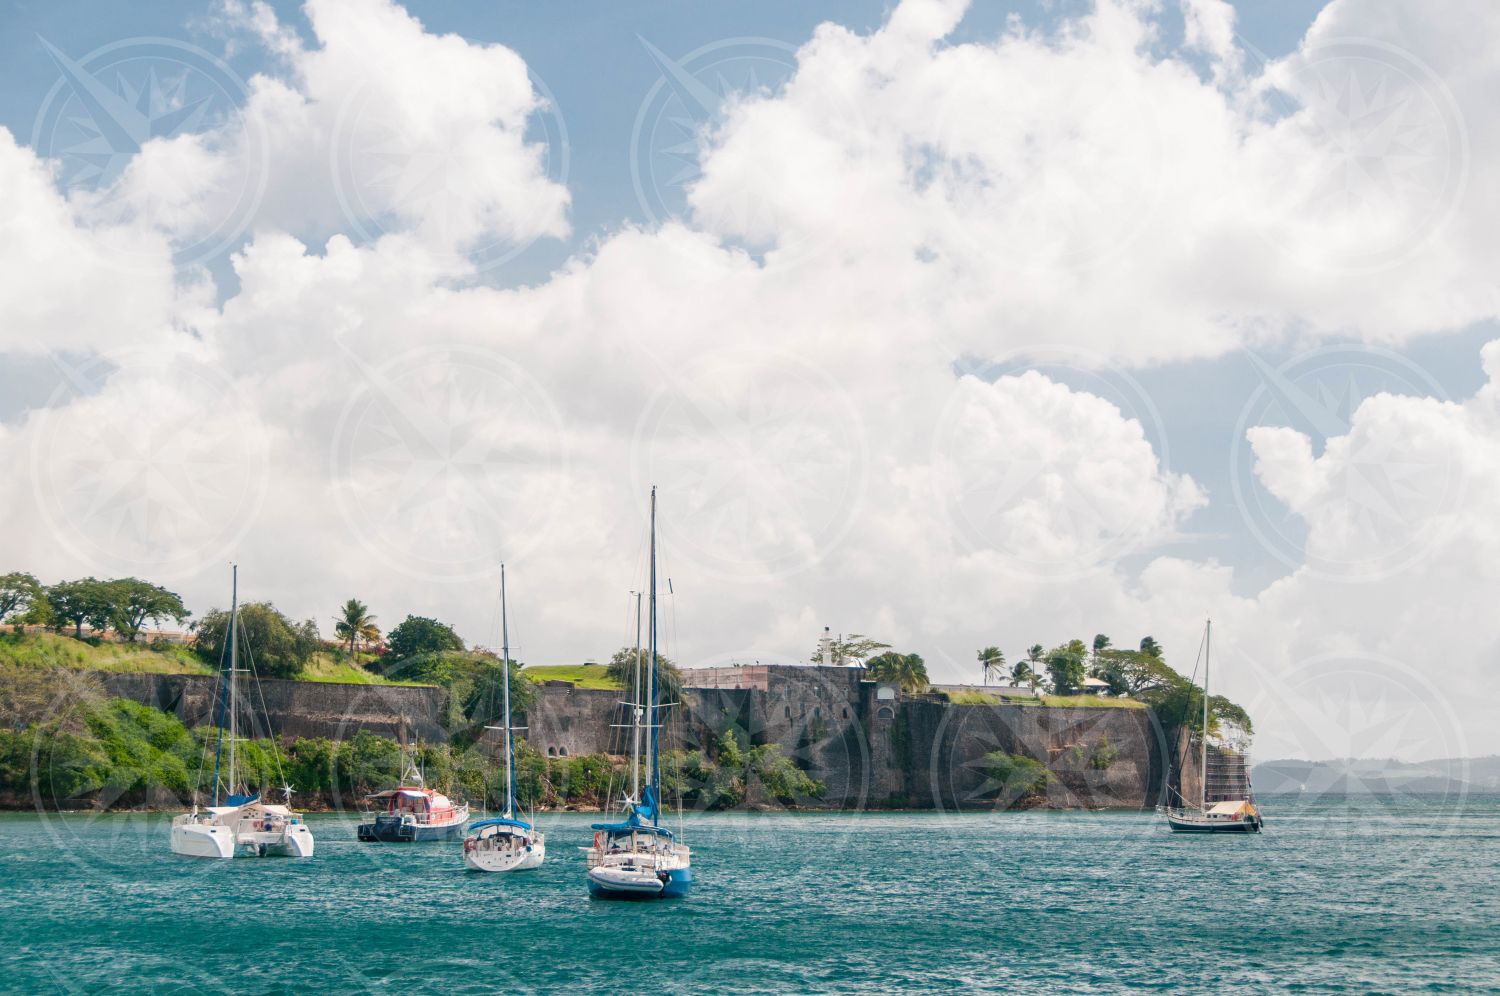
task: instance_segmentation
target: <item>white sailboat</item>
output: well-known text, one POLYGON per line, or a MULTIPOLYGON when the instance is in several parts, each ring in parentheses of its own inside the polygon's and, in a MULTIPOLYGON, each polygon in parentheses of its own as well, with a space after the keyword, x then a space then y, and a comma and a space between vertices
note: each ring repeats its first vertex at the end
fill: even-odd
POLYGON ((1209 719, 1209 668, 1211 653, 1211 620, 1206 623, 1204 638, 1204 678, 1202 724, 1200 739, 1201 758, 1199 800, 1194 808, 1178 795, 1182 805, 1168 810, 1166 815, 1171 831, 1177 833, 1258 833, 1264 824, 1252 798, 1217 800, 1210 806, 1208 798, 1209 767, 1208 741, 1209 719))
POLYGON ((237 567, 233 568, 231 617, 229 623, 227 664, 221 679, 222 694, 215 755, 214 804, 200 811, 195 796, 193 812, 175 817, 171 828, 171 851, 184 856, 231 860, 238 855, 257 856, 312 857, 315 838, 301 816, 289 809, 291 786, 283 786, 288 805, 267 804, 241 784, 237 764, 238 720, 238 629, 237 567), (221 764, 227 747, 227 777, 220 780, 221 764), (221 788, 225 793, 224 805, 220 805, 221 788))
POLYGON ((632 701, 628 704, 632 713, 631 789, 624 799, 625 818, 621 822, 593 824, 595 835, 592 847, 587 848, 587 879, 590 895, 597 898, 673 898, 687 896, 693 882, 690 850, 661 821, 661 780, 658 712, 667 707, 660 703, 657 657, 656 490, 653 486, 650 504, 650 619, 646 699, 641 701, 641 665, 638 603, 636 666, 632 701), (646 786, 640 784, 641 743, 643 726, 648 731, 649 779, 646 786))
POLYGON ((501 816, 477 821, 470 825, 463 847, 465 865, 470 870, 484 872, 506 872, 538 868, 545 859, 545 835, 516 816, 516 801, 513 735, 510 701, 510 668, 505 580, 505 567, 501 564, 501 579, 503 727, 486 727, 503 733, 505 765, 505 801, 501 816))

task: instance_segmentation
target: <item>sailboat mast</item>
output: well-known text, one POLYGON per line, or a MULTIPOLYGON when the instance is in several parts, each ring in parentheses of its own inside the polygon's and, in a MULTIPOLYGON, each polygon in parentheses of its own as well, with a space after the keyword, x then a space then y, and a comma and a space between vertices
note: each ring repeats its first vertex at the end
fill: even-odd
POLYGON ((657 587, 656 488, 653 484, 650 503, 650 537, 649 654, 650 666, 647 698, 650 735, 651 770, 650 781, 653 797, 653 824, 659 825, 660 795, 658 694, 657 667, 657 587))
POLYGON ((1211 650, 1211 619, 1206 621, 1205 637, 1203 725, 1202 723, 1200 782, 1201 793, 1200 808, 1207 811, 1207 788, 1208 772, 1207 767, 1209 715, 1209 669, 1211 650))
POLYGON ((504 815, 508 819, 513 817, 515 802, 515 786, 513 756, 513 738, 510 702, 510 664, 508 640, 508 621, 506 607, 505 567, 502 562, 501 567, 502 652, 502 677, 503 703, 505 722, 505 762, 506 796, 504 815))
POLYGON ((229 795, 234 796, 238 784, 237 779, 236 751, 237 737, 237 701, 236 697, 237 661, 237 564, 232 567, 232 605, 229 629, 230 652, 229 657, 228 702, 229 722, 229 758, 228 777, 229 795))
POLYGON ((632 778, 631 803, 640 802, 640 739, 643 710, 641 703, 641 675, 643 661, 641 651, 642 618, 641 613, 641 592, 634 592, 636 605, 636 628, 632 694, 631 698, 632 724, 631 771, 632 778))

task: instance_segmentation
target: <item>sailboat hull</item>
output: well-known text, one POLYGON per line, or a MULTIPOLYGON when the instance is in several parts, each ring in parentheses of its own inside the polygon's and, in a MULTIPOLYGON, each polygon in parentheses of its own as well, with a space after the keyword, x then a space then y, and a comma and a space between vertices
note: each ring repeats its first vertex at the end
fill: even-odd
POLYGON ((545 842, 540 834, 528 844, 520 848, 485 848, 482 842, 466 838, 464 855, 465 867, 472 871, 500 873, 535 869, 543 864, 545 857, 545 842))
POLYGON ((1261 821, 1258 816, 1241 819, 1212 819, 1194 816, 1182 816, 1168 813, 1168 824, 1173 833, 1195 833, 1200 834, 1223 833, 1235 833, 1240 834, 1259 833, 1261 829, 1261 821))
POLYGON ((587 877, 589 893, 592 898, 632 900, 687 897, 691 889, 693 880, 692 868, 680 868, 664 872, 657 876, 625 876, 608 874, 614 869, 597 868, 590 871, 587 877))

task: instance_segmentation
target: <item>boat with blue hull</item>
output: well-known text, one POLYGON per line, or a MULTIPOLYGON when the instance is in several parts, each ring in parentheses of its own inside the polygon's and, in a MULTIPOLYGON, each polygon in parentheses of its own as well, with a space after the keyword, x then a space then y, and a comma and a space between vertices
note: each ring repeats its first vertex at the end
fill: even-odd
POLYGON ((650 500, 649 639, 647 657, 641 656, 639 595, 637 599, 637 631, 632 701, 627 703, 631 716, 630 789, 623 799, 624 817, 621 821, 594 823, 594 841, 587 851, 587 883, 590 896, 599 899, 639 899, 684 898, 693 885, 690 849, 678 839, 678 835, 662 825, 659 714, 668 706, 661 703, 657 648, 656 491, 653 486, 650 500), (641 785, 642 733, 648 734, 649 775, 646 785, 641 785))

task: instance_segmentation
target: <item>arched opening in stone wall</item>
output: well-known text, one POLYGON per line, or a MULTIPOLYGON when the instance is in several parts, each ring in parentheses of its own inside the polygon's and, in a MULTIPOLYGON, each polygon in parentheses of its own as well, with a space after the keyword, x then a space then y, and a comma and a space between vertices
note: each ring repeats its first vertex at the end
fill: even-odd
POLYGON ((894 719, 894 710, 889 706, 882 706, 878 709, 877 714, 878 718, 885 719, 894 719))

